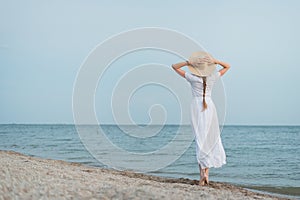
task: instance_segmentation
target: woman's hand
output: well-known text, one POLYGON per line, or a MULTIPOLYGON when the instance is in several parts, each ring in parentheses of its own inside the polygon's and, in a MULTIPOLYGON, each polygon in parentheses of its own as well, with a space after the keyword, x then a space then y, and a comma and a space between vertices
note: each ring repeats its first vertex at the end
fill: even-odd
POLYGON ((204 56, 206 57, 194 57, 189 60, 189 63, 193 66, 195 66, 207 63, 208 64, 216 64, 217 60, 209 56, 204 56))

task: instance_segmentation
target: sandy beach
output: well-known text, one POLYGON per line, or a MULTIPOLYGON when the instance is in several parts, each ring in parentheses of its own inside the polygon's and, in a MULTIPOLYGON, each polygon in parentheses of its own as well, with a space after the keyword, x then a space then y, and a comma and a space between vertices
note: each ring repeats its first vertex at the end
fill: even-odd
POLYGON ((198 186, 198 180, 182 179, 175 179, 165 178, 136 173, 128 171, 120 171, 95 167, 91 167, 75 163, 70 163, 63 161, 37 158, 10 151, 0 151, 0 199, 283 199, 265 194, 256 193, 230 184, 211 181, 209 186, 198 186))

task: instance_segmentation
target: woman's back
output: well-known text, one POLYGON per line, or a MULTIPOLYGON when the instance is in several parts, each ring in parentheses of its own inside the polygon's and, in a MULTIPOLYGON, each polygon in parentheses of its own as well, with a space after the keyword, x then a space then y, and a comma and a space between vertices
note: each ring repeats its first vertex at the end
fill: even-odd
MULTIPOLYGON (((193 97, 203 97, 203 78, 192 74, 188 72, 185 72, 185 77, 188 82, 190 82, 192 90, 192 93, 193 97)), ((206 88, 205 97, 211 97, 211 94, 214 83, 217 81, 220 76, 220 73, 221 72, 217 71, 206 77, 206 88)))

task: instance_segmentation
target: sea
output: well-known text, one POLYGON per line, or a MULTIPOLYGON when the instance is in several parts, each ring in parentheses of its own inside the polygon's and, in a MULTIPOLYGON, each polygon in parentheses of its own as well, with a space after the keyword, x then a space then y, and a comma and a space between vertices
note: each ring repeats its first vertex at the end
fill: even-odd
MULTIPOLYGON (((255 191, 274 194, 279 196, 300 199, 300 126, 232 126, 226 125, 222 127, 221 139, 226 153, 226 164, 219 168, 211 168, 210 173, 210 180, 213 181, 225 182, 240 186, 255 191)), ((93 156, 85 147, 77 130, 75 125, 69 124, 0 124, 0 150, 11 150, 32 156, 81 163, 86 165, 109 168, 111 167, 97 160, 93 156)), ((107 138, 120 148, 127 151, 140 152, 146 152, 161 148, 169 142, 170 142, 179 129, 187 134, 191 133, 191 127, 188 125, 163 125, 158 134, 150 137, 133 137, 126 134, 122 134, 122 129, 117 125, 86 125, 86 130, 100 126, 107 138)), ((187 148, 178 159, 161 169, 147 173, 154 175, 166 177, 179 178, 199 179, 199 170, 196 159, 195 147, 195 143, 191 142, 187 148)), ((149 134, 149 130, 155 130, 155 125, 149 126, 144 126, 142 130, 140 126, 128 125, 127 130, 136 130, 138 134, 143 135, 143 130, 149 134)), ((162 158, 166 158, 169 154, 171 156, 175 153, 171 151, 163 153, 162 158)), ((182 140, 182 145, 186 145, 188 141, 182 140)))

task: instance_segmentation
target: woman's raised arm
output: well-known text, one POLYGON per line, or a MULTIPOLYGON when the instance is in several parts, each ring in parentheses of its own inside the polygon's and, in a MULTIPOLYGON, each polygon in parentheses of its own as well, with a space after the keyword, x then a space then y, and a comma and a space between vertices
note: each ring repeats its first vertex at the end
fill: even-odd
POLYGON ((230 66, 228 63, 214 59, 214 63, 217 64, 221 65, 223 68, 224 69, 219 70, 221 77, 223 75, 229 70, 230 66))
POLYGON ((185 71, 179 68, 189 65, 189 63, 187 60, 186 62, 182 62, 174 64, 172 64, 172 68, 181 76, 185 78, 185 71))

